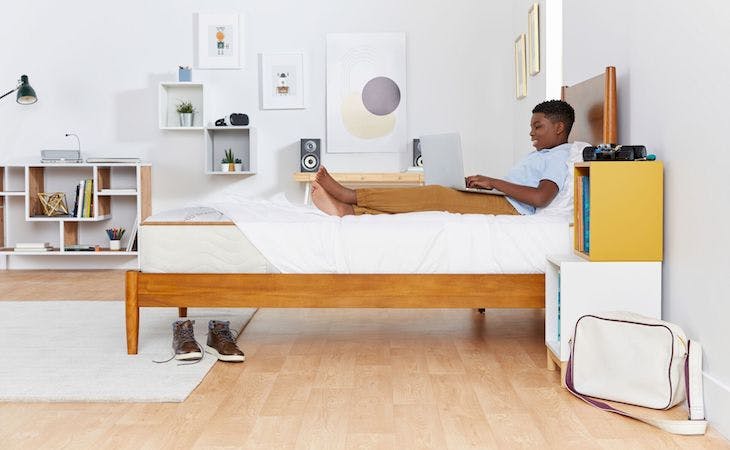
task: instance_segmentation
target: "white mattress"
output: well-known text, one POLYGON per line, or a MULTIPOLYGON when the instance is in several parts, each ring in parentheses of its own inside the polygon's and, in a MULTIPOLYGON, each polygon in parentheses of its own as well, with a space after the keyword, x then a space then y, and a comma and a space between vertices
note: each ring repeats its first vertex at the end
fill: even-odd
POLYGON ((140 229, 140 262, 142 271, 161 273, 491 273, 544 273, 546 255, 569 252, 570 244, 568 221, 557 217, 464 215, 433 212, 395 215, 334 218, 303 207, 251 200, 225 205, 214 205, 216 209, 201 207, 162 212, 147 219, 140 229))
POLYGON ((206 208, 186 208, 161 212, 150 217, 143 223, 139 230, 140 265, 143 272, 154 273, 274 273, 278 272, 248 240, 232 221, 217 211, 206 208))

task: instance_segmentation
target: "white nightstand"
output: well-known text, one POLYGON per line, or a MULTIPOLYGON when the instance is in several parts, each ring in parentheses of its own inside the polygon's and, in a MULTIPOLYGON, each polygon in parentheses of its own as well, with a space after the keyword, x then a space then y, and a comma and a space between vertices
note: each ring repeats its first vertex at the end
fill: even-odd
POLYGON ((577 319, 586 314, 608 311, 629 311, 655 318, 661 318, 661 300, 662 262, 591 262, 574 255, 549 255, 547 259, 545 279, 545 341, 547 349, 547 368, 554 371, 559 365, 561 372, 561 382, 564 386, 565 368, 570 355, 570 347, 569 343, 577 319))

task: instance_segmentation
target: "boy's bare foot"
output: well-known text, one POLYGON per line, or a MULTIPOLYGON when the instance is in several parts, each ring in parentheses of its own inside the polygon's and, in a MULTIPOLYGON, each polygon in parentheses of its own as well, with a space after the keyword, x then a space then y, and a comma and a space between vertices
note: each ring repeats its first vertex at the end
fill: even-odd
POLYGON ((325 190, 325 189, 315 181, 312 184, 312 200, 315 205, 319 209, 327 214, 342 217, 346 215, 354 215, 354 211, 352 205, 340 201, 336 199, 325 190))
POLYGON ((336 181, 328 172, 324 166, 321 166, 315 176, 315 181, 326 191, 333 197, 341 202, 342 202, 352 205, 356 203, 357 199, 355 190, 347 188, 336 181))

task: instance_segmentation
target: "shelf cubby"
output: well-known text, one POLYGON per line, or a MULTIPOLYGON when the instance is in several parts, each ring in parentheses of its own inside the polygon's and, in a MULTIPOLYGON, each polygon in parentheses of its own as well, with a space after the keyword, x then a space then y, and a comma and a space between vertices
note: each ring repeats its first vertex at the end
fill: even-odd
POLYGON ((159 85, 158 105, 159 128, 163 130, 202 130, 204 122, 204 106, 205 102, 204 87, 203 83, 183 82, 164 82, 159 85), (188 127, 181 126, 179 116, 176 110, 176 105, 182 101, 190 101, 193 105, 195 112, 193 119, 193 125, 188 127))
POLYGON ((209 126, 205 129, 206 174, 223 175, 251 175, 257 172, 256 129, 248 126, 225 126, 221 127, 209 126), (241 171, 227 172, 221 171, 221 159, 223 159, 225 151, 230 148, 236 158, 240 158, 242 162, 241 171))
POLYGON ((574 250, 576 254, 590 261, 663 261, 663 164, 659 161, 594 161, 575 164, 574 175, 574 250))
POLYGON ((545 276, 545 339, 548 367, 552 369, 560 367, 563 384, 566 365, 570 355, 570 341, 577 319, 586 314, 608 311, 628 311, 659 319, 661 315, 662 262, 643 262, 592 262, 573 254, 547 256, 545 276))

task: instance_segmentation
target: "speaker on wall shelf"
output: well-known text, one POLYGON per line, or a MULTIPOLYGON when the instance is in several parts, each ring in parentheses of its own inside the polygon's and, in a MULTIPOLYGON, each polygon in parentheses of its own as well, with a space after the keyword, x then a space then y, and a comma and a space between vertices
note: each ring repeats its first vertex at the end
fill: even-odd
POLYGON ((321 139, 317 138, 306 138, 300 140, 300 172, 316 172, 319 168, 321 164, 321 139))
POLYGON ((413 154, 412 165, 415 167, 423 167, 423 161, 421 151, 420 139, 416 138, 417 139, 413 139, 413 154))

